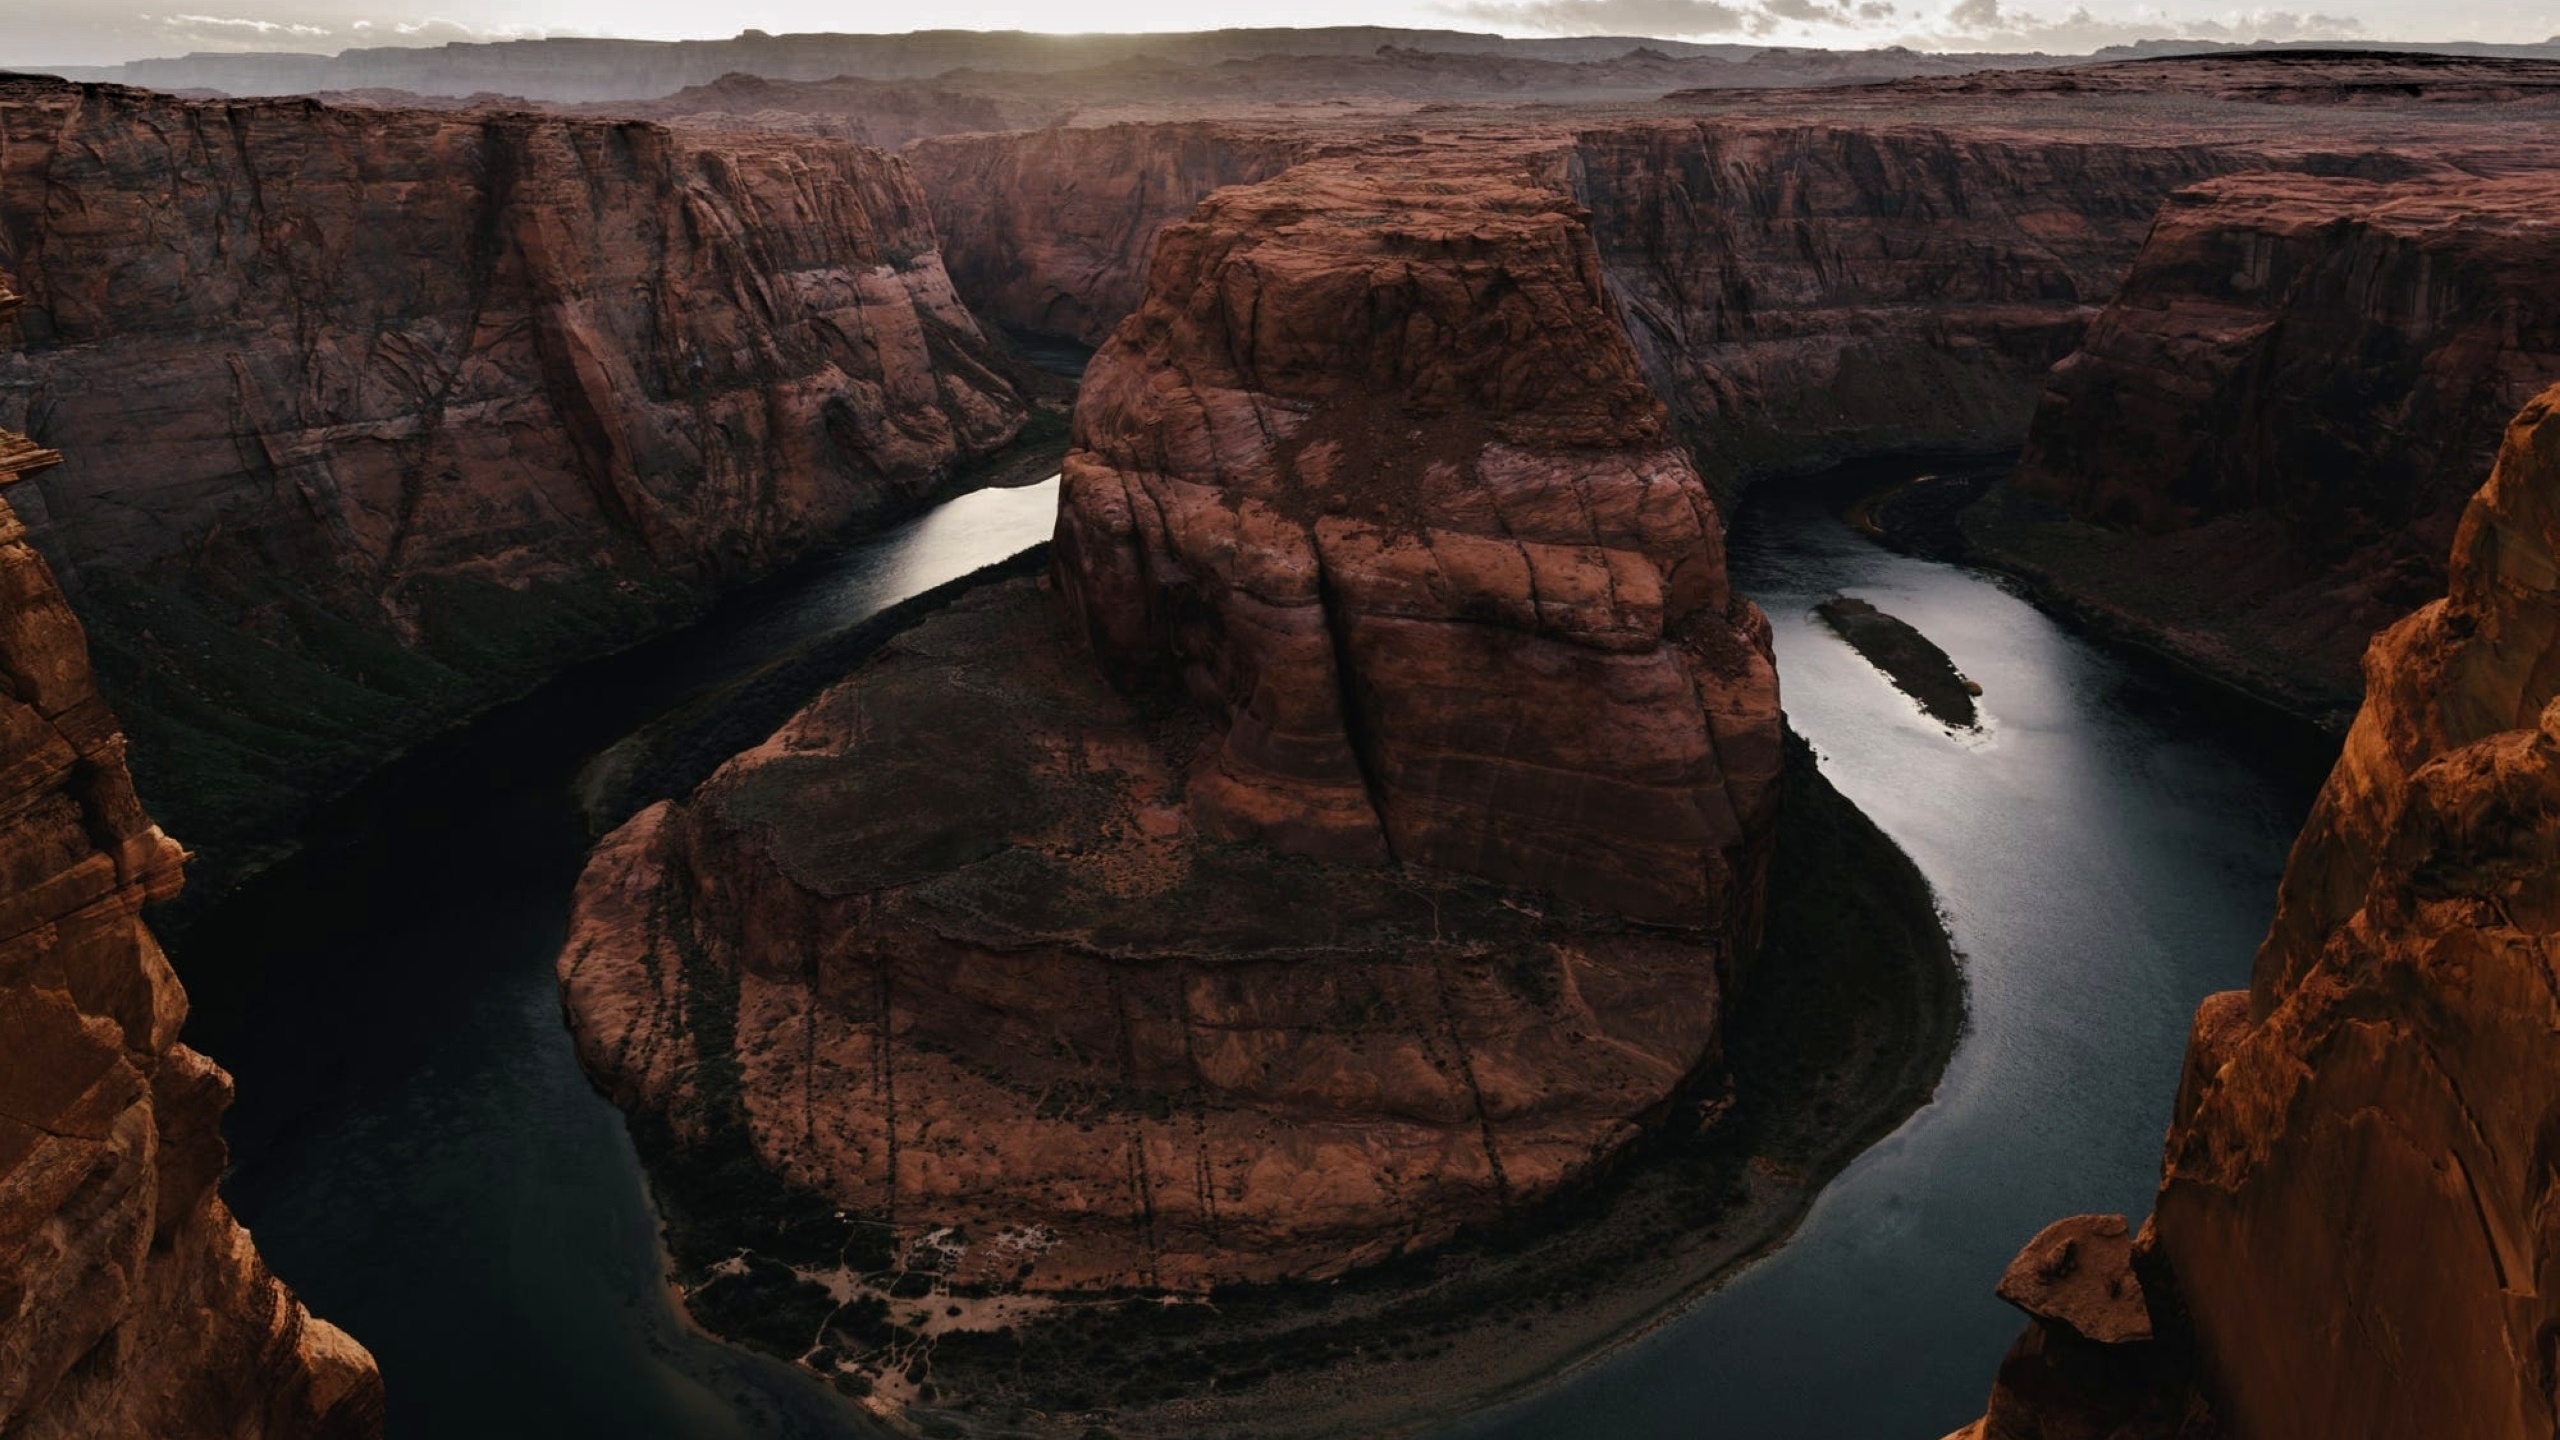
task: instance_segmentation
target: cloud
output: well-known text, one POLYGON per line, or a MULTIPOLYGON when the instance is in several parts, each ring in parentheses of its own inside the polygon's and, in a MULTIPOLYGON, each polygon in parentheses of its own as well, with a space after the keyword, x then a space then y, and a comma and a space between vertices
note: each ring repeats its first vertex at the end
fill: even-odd
MULTIPOLYGON (((328 28, 304 23, 237 17, 225 17, 191 14, 173 14, 159 17, 157 22, 165 29, 187 32, 250 34, 258 36, 319 37, 332 33, 328 28)), ((155 17, 144 15, 143 19, 150 20, 155 17)))
POLYGON ((2102 19, 2083 5, 2056 19, 2004 9, 1999 0, 1956 0, 1930 38, 1935 44, 1994 50, 2043 50, 2073 54, 2146 39, 2190 39, 2233 43, 2352 38, 2363 33, 2363 23, 2354 17, 2280 10, 2258 10, 2176 14, 2155 9, 2102 19))
POLYGON ((2007 8, 2000 0, 1960 0, 1934 17, 1887 0, 1458 0, 1442 7, 1447 13, 1516 33, 1649 35, 1671 38, 1744 38, 1856 48, 1900 43, 1930 49, 2086 53, 2108 45, 2160 38, 2247 42, 2356 37, 2364 30, 2354 17, 2280 10, 2175 13, 2147 8, 2101 19, 2083 5, 2057 17, 2007 8))

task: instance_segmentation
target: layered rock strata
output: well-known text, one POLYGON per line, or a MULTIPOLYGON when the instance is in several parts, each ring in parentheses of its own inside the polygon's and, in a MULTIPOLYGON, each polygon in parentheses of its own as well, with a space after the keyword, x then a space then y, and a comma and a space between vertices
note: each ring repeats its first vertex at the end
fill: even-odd
POLYGON ((2095 602, 2125 611, 2180 653, 2309 712, 2352 713, 2357 661, 2370 634, 2445 591, 2445 553, 2510 415, 2560 374, 2560 312, 2546 282, 2560 249, 2546 222, 2560 179, 2548 174, 2483 179, 2461 176, 2371 181, 2257 174, 2182 191, 2162 211, 2123 291, 2092 327, 2081 350, 2053 371, 2014 484, 2025 495, 2058 504, 2087 525, 2034 525, 2021 513, 1976 525, 1978 534, 2095 602))
MULTIPOLYGON (((340 1331, 310 1315, 270 1273, 215 1191, 226 1153, 219 1128, 231 1082, 213 1063, 177 1041, 187 1000, 139 910, 178 891, 184 852, 143 813, 123 764, 125 740, 92 682, 81 629, 13 512, 0 503, 0 1049, 9 1059, 0 1069, 0 1432, 32 1440, 125 1436, 361 1438, 381 1433, 381 1381, 370 1355, 340 1331)), ((0 431, 0 486, 13 482, 55 458, 11 432, 0 431)), ((15 298, 0 284, 0 317, 15 298)))
POLYGON ((2367 656, 2368 693, 2339 762, 2294 850, 2250 990, 2212 997, 2197 1012, 2153 1218, 2133 1256, 2152 1319, 2180 1363, 2130 1400, 2091 1400, 2091 1386, 2046 1397, 1995 1396, 1992 1435, 2174 1433, 2109 1429, 2138 1405, 2173 1416, 2210 1406, 2227 1433, 2267 1440, 2432 1434, 2514 1438, 2552 1434, 2550 1336, 2560 1331, 2550 1136, 2560 1124, 2560 990, 2552 975, 2560 947, 2560 542, 2560 388, 2535 398, 2509 427, 2492 476, 2467 509, 2454 544, 2449 593, 2378 637, 2367 656))
POLYGON ((954 283, 977 311, 1013 327, 1099 346, 1142 301, 1156 236, 1219 187, 1267 180, 1308 155, 1317 143, 1303 132, 1205 122, 1044 129, 1028 133, 955 136, 916 143, 905 154, 930 202, 954 283))
POLYGON ((837 144, 508 114, 333 110, 306 102, 195 103, 118 88, 0 81, 0 246, 25 288, 27 352, 0 366, 0 415, 44 438, 78 436, 65 463, 20 493, 30 528, 88 623, 105 684, 140 738, 142 786, 205 844, 288 830, 294 809, 453 717, 812 550, 851 523, 916 502, 1017 433, 1026 408, 943 272, 922 198, 898 160, 837 144))
POLYGON ((1168 1287, 1331 1274, 1516 1214, 1591 1174, 1716 1062, 1721 996, 1754 942, 1781 749, 1765 622, 1726 585, 1720 521, 1625 345, 1586 229, 1539 153, 1419 153, 1319 163, 1214 198, 1159 246, 1147 299, 1090 370, 1062 499, 1054 581, 986 589, 905 637, 679 804, 652 808, 600 845, 583 880, 560 971, 583 1059, 620 1101, 699 1139, 739 1125, 771 1177, 912 1239, 937 1235, 946 1277, 1034 1289, 1168 1287))

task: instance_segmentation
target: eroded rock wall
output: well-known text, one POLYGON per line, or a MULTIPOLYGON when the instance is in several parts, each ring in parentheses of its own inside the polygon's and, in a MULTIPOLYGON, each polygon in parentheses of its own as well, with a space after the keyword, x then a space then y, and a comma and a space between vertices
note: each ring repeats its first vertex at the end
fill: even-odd
POLYGON ((293 812, 434 727, 817 547, 850 523, 918 500, 1018 431, 1025 407, 945 276, 921 196, 897 159, 837 144, 520 115, 335 110, 304 101, 193 103, 145 92, 18 79, 0 82, 0 251, 27 293, 25 353, 0 364, 0 420, 67 440, 68 461, 19 493, 29 526, 89 624, 104 682, 140 738, 142 788, 206 846, 289 830, 293 812))
POLYGON ((1104 668, 1125 684, 1179 687, 1210 709, 1222 734, 1192 778, 1190 815, 1208 833, 1332 858, 1425 863, 1653 918, 1713 924, 1757 885, 1746 879, 1778 766, 1775 681, 1764 620, 1727 585, 1721 516, 1638 369, 1579 209, 1563 192, 1556 152, 1384 147, 1356 157, 1310 162, 1265 185, 1223 193, 1161 239, 1148 302, 1116 335, 1089 372, 1062 495, 1057 572, 1104 668))
POLYGON ((1219 187, 1266 180, 1317 148, 1307 134, 1202 121, 1189 123, 1129 124, 927 139, 904 152, 926 193, 954 282, 977 313, 1016 328, 1099 346, 1143 298, 1155 236, 1219 187))
MULTIPOLYGON (((2560 247, 2544 220, 2560 190, 2548 174, 2495 178, 2423 173, 2387 182, 2259 173, 2182 191, 2162 211, 2123 291, 2091 328, 2083 348, 2052 372, 2015 485, 2109 531, 2081 550, 2115 559, 2086 583, 2179 636, 2182 648, 2209 665, 2351 710, 2366 638, 2444 591, 2455 529, 2515 410, 2560 375, 2560 305, 2547 282, 2560 247)), ((2067 555, 2056 574, 2072 583, 2067 555)))
POLYGON ((2208 1405, 2227 1434, 2258 1440, 2401 1436, 2546 1437, 2554 1433, 2552 1335, 2560 1332, 2560 1231, 2549 1140, 2560 1124, 2560 624, 2560 388, 2537 396, 2509 425, 2490 480, 2467 507, 2452 549, 2449 593, 2379 636, 2366 656, 2367 694, 2342 756, 2294 850, 2250 991, 2214 996, 2199 1009, 2166 1149, 2162 1187, 2133 1263, 2175 1365, 2161 1368, 2158 1352, 2127 1352, 2094 1383, 2031 1396, 2006 1379, 1986 1435, 2110 1434, 2134 1404, 2173 1418, 2208 1405), (2109 1388, 2127 1364, 2162 1370, 2153 1384, 2109 1388))
MULTIPOLYGON (((370 1356, 344 1333, 310 1315, 270 1273, 215 1191, 226 1157, 219 1127, 231 1081, 216 1065, 177 1041, 187 1000, 139 910, 178 891, 185 853, 143 813, 124 765, 125 739, 93 683, 81 628, 12 510, 0 502, 0 1054, 0 1333, 0 1432, 30 1440, 99 1440, 103 1437, 302 1437, 355 1440, 381 1433, 381 1380, 370 1356)), ((0 430, 0 485, 54 458, 0 430)), ((14 299, 0 284, 0 323, 14 299)))
POLYGON ((2025 433, 2047 370, 2076 347, 2088 322, 2116 293, 2164 197, 2242 162, 2234 147, 2168 139, 2046 139, 2009 130, 1931 126, 1924 114, 1899 124, 1767 123, 1730 119, 1593 128, 1576 136, 1576 193, 1592 210, 1591 228, 1649 374, 1703 451, 1736 472, 1806 468, 1861 454, 1928 448, 1991 451, 2014 447, 2025 433))

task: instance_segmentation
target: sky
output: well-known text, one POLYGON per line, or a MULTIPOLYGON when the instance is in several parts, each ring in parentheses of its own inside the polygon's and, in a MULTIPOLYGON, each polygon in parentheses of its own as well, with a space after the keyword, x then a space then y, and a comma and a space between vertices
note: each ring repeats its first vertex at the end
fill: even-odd
POLYGON ((611 35, 653 39, 720 38, 750 27, 773 32, 885 32, 919 27, 1072 31, 1192 30, 1243 25, 1377 24, 1493 31, 1514 35, 1637 34, 1715 41, 1845 47, 1900 44, 1929 49, 2077 52, 2145 38, 2541 41, 2560 33, 2560 0, 2306 0, 2318 9, 2229 8, 2183 0, 1095 0, 1073 7, 1008 0, 939 0, 924 17, 914 4, 880 0, 736 0, 710 7, 693 0, 0 0, 0 65, 97 64, 199 51, 288 50, 327 53, 363 46, 564 35, 611 35))

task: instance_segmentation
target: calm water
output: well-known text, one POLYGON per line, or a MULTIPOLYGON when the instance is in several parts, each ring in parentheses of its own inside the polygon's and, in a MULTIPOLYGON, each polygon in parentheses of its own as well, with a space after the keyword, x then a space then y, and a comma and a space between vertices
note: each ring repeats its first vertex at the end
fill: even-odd
POLYGON ((1885 552, 1836 519, 1825 497, 1804 491, 1755 494, 1735 532, 1735 577, 1773 620, 1785 710, 1818 752, 1824 772, 1914 858, 1949 914, 1967 979, 1971 1023, 1934 1102, 1836 1178, 1789 1245, 1654 1334, 1543 1395, 1459 1428, 1465 1439, 1933 1440, 1978 1415, 1998 1360, 2024 1321, 1989 1291, 2015 1250, 2047 1221, 2076 1212, 2147 1213, 2189 1018, 2204 994, 2245 985, 2287 847, 2328 758, 2313 744, 2282 750, 2236 738, 2154 676, 2084 642, 1978 573, 1885 552), (1984 688, 1985 734, 1952 738, 1809 614, 1817 601, 1844 590, 1916 625, 1984 688))
MULTIPOLYGON (((2307 789, 2144 676, 2071 636, 1981 576, 1880 551, 1800 491, 1755 499, 1736 535, 1737 574, 1775 621, 1787 708, 1836 783, 1902 844, 1938 889, 1966 955, 1973 1021, 1936 1102, 1833 1183, 1794 1243, 1650 1338, 1538 1399, 1460 1427, 1466 1437, 1842 1437, 1931 1440, 1974 1414, 2018 1320, 1988 1289, 2017 1245, 2050 1217, 2145 1207, 2188 1012, 2202 994, 2241 983, 2307 789), (1845 588, 1918 625, 1985 686, 1986 735, 1954 740, 1808 616, 1814 602, 1845 588)), ((567 792, 582 763, 654 714, 765 659, 1047 537, 1055 484, 973 495, 678 636, 584 671, 398 767, 319 826, 312 853, 245 890, 186 934, 177 959, 198 1006, 188 1036, 238 1075, 229 1196, 280 1274, 382 1359, 398 1437, 800 1437, 874 1433, 856 1412, 782 1368, 685 1333, 660 1291, 652 1213, 620 1115, 585 1084, 561 1024, 551 969, 587 837, 567 792)))
POLYGON ((779 652, 849 626, 900 600, 1048 538, 1056 484, 971 494, 659 643, 586 669, 395 768, 321 824, 311 854, 251 885, 181 936, 175 959, 196 1003, 186 1038, 233 1070, 241 1096, 228 1125, 236 1162, 225 1191, 275 1269, 319 1312, 363 1339, 384 1365, 395 1436, 724 1440, 876 1434, 852 1408, 785 1368, 685 1332, 661 1291, 653 1215, 621 1115, 590 1088, 575 1061, 551 972, 587 839, 568 782, 587 757, 665 707, 779 652))

